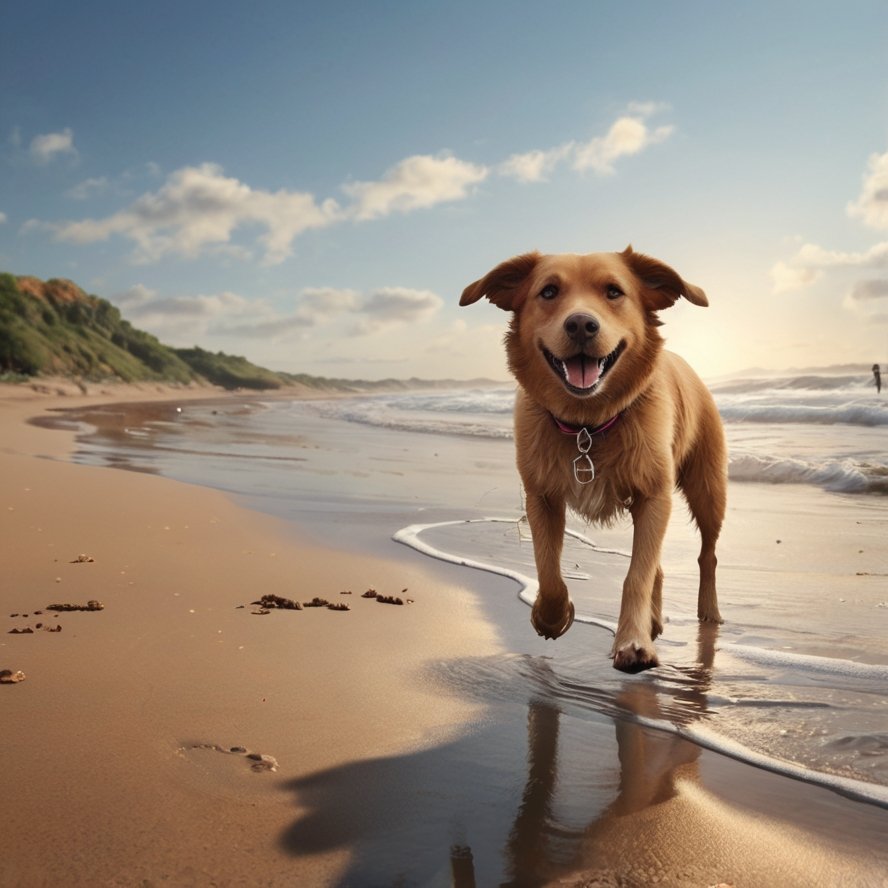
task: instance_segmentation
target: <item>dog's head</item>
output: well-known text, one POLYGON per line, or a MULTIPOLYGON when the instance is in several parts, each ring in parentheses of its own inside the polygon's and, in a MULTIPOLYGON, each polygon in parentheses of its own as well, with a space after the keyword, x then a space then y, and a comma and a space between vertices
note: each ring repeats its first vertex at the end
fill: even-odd
POLYGON ((528 393, 553 412, 567 419, 621 410, 633 400, 644 387, 663 343, 657 312, 674 304, 680 296, 701 307, 709 304, 703 290, 684 281, 672 268, 657 260, 628 248, 620 253, 542 255, 530 252, 502 263, 464 290, 459 304, 468 305, 485 296, 501 309, 514 312, 506 343, 510 369, 528 393))

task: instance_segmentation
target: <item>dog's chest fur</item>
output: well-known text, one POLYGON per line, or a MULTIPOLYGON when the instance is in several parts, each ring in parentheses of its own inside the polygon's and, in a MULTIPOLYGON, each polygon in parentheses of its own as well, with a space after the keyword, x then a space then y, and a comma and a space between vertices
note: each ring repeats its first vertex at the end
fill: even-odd
POLYGON ((580 484, 574 476, 573 461, 580 453, 575 436, 560 432, 550 415, 519 392, 516 408, 516 447, 518 468, 526 491, 562 500, 575 512, 590 521, 605 524, 611 523, 623 515, 635 497, 647 494, 661 485, 663 476, 672 476, 671 458, 656 443, 639 434, 636 417, 626 414, 609 430, 594 436, 588 453, 595 467, 595 479, 587 484, 580 484))

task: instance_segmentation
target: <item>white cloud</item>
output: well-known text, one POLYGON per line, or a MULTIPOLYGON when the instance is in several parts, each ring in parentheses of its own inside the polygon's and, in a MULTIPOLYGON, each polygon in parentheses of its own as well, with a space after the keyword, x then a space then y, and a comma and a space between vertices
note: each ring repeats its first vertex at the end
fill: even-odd
POLYGON ((818 270, 809 268, 796 266, 780 261, 773 266, 770 273, 773 284, 773 293, 780 294, 802 288, 812 284, 822 276, 822 272, 818 270))
MULTIPOLYGON (((210 163, 180 169, 170 174, 158 190, 143 194, 127 207, 109 216, 45 225, 60 240, 80 244, 95 243, 119 235, 135 243, 134 261, 150 263, 170 254, 190 258, 209 252, 221 252, 243 258, 251 257, 250 249, 232 242, 237 230, 257 226, 263 231, 256 238, 265 264, 279 264, 291 255, 293 241, 306 230, 322 228, 349 218, 366 220, 464 198, 473 184, 486 178, 487 170, 452 156, 413 156, 394 166, 380 181, 349 183, 342 188, 355 202, 345 209, 332 199, 319 202, 311 193, 280 190, 273 192, 255 189, 233 177, 226 176, 220 166, 210 163)), ((107 179, 89 179, 69 191, 71 197, 83 197, 108 185, 107 179)))
MULTIPOLYGON (((476 359, 479 354, 490 354, 499 357, 502 353, 500 345, 503 333, 501 325, 491 324, 469 325, 463 318, 458 318, 429 341, 425 351, 431 354, 443 355, 453 359, 466 360, 476 359)), ((505 367, 505 358, 501 362, 505 367)))
POLYGON ((858 282, 852 293, 853 297, 859 300, 888 299, 888 279, 878 279, 858 282))
POLYGON ((337 339, 343 334, 356 335, 371 334, 394 326, 426 320, 439 311, 444 301, 431 291, 399 287, 383 287, 364 295, 355 290, 343 288, 309 288, 301 292, 292 311, 282 311, 264 299, 250 299, 228 291, 215 294, 164 296, 138 282, 112 299, 127 319, 174 344, 187 344, 202 337, 282 339, 310 328, 321 328, 321 332, 312 336, 323 336, 325 327, 337 330, 337 339))
POLYGON ((241 328, 249 330, 268 320, 274 331, 279 331, 282 320, 265 300, 247 298, 229 291, 212 294, 162 296, 157 291, 139 283, 116 295, 110 300, 119 307, 124 317, 136 326, 147 330, 171 345, 187 346, 213 335, 240 332, 241 328))
POLYGON ((49 230, 54 230, 52 225, 48 223, 45 223, 35 218, 32 218, 25 221, 20 227, 20 234, 26 235, 36 231, 49 230))
POLYGON ((801 247, 797 256, 797 261, 804 264, 823 268, 834 267, 882 267, 888 265, 888 242, 882 242, 876 244, 864 251, 852 252, 827 250, 817 245, 811 244, 806 244, 801 247))
POLYGON ((264 304, 261 300, 250 300, 229 291, 208 295, 161 296, 155 291, 141 284, 137 284, 114 297, 113 301, 123 309, 128 318, 136 318, 141 321, 174 318, 178 321, 184 319, 204 319, 209 320, 221 317, 254 316, 263 312, 264 304))
POLYGON ((362 306, 362 313, 371 324, 377 326, 398 323, 410 323, 422 320, 437 312, 443 306, 443 300, 431 291, 397 287, 388 287, 375 290, 367 297, 362 306))
POLYGON ((623 116, 613 123, 605 136, 595 138, 577 148, 573 167, 578 170, 591 169, 600 174, 612 174, 614 170, 614 162, 620 158, 637 154, 649 146, 663 142, 673 134, 674 127, 670 125, 662 126, 652 131, 648 128, 642 116, 623 116))
POLYGON ((322 324, 328 320, 347 312, 352 312, 360 309, 361 299, 359 292, 351 289, 327 288, 308 288, 302 291, 296 311, 296 316, 303 318, 307 327, 322 324))
POLYGON ((107 177, 96 177, 84 180, 71 188, 66 192, 66 196, 78 200, 84 200, 94 194, 104 192, 110 187, 110 183, 107 177))
POLYGON ((59 239, 81 244, 107 240, 112 234, 127 237, 136 244, 136 261, 153 261, 170 254, 193 258, 207 250, 221 250, 243 256, 248 254, 244 249, 230 243, 236 228, 256 224, 266 231, 258 238, 264 249, 264 262, 275 265, 290 256, 292 241, 304 231, 329 225, 340 216, 339 206, 332 200, 319 205, 311 194, 281 190, 272 192, 253 189, 234 178, 225 176, 218 165, 207 163, 196 167, 186 167, 172 173, 158 191, 144 194, 125 209, 103 219, 89 219, 57 225, 54 229, 59 239))
POLYGON ((872 279, 868 280, 858 281, 852 288, 849 294, 849 299, 855 302, 871 303, 873 300, 884 299, 888 299, 888 279, 872 279))
POLYGON ((853 252, 828 250, 815 244, 804 244, 789 262, 778 261, 771 270, 774 294, 779 294, 811 285, 821 279, 825 270, 837 268, 877 268, 888 267, 888 241, 878 243, 864 251, 853 252))
POLYGON ((112 300, 115 304, 127 310, 132 310, 150 303, 158 298, 156 292, 140 283, 138 283, 127 289, 127 290, 115 295, 112 300))
POLYGON ((669 103, 650 101, 645 102, 635 101, 631 101, 627 107, 628 112, 633 115, 637 115, 643 117, 647 117, 657 113, 671 111, 672 107, 669 103))
MULTIPOLYGON (((308 192, 256 189, 224 172, 218 164, 210 163, 184 167, 169 174, 156 190, 145 192, 124 208, 108 216, 55 223, 27 222, 24 230, 50 230, 58 240, 87 245, 120 236, 134 243, 133 260, 138 263, 155 262, 169 255, 192 258, 210 253, 249 259, 258 251, 264 264, 278 264, 290 257, 294 240, 305 232, 350 220, 365 221, 467 199, 495 168, 500 174, 525 182, 542 181, 559 163, 569 163, 577 170, 593 168, 601 174, 613 172, 613 164, 621 157, 637 153, 669 137, 674 127, 647 128, 646 118, 666 106, 636 103, 601 136, 581 145, 571 141, 557 147, 514 154, 496 168, 471 163, 447 153, 409 156, 393 166, 378 180, 347 182, 340 187, 350 201, 342 205, 334 199, 320 200, 308 192)), ((66 151, 75 152, 71 130, 36 138, 31 151, 47 158, 66 151)), ((75 185, 67 194, 78 200, 115 186, 105 177, 93 177, 75 185)), ((152 163, 145 167, 151 175, 159 175, 160 169, 152 163)))
POLYGON ((881 325, 888 322, 888 279, 870 279, 856 282, 847 293, 843 301, 843 307, 862 319, 866 325, 881 325))
MULTIPOLYGON (((821 278, 826 269, 875 269, 888 268, 888 241, 882 241, 862 251, 848 251, 830 250, 815 244, 805 243, 788 262, 778 262, 771 271, 775 294, 810 285, 821 278)), ((888 152, 870 155, 860 196, 846 207, 848 215, 862 218, 867 225, 877 229, 888 229, 888 152)), ((853 308, 875 284, 881 285, 881 281, 862 281, 845 297, 845 307, 853 308)))
POLYGON ((868 170, 864 178, 861 194, 856 201, 848 204, 847 211, 853 217, 860 217, 868 226, 879 229, 888 229, 888 152, 880 155, 876 154, 871 155, 868 162, 868 170))
POLYGON ((30 144, 30 155, 37 163, 47 163, 59 157, 66 155, 76 157, 78 152, 74 146, 73 132, 69 127, 60 132, 43 134, 34 137, 30 144))
POLYGON ((0 224, 5 224, 8 220, 6 213, 2 212, 0 212, 0 224))
POLYGON ((448 154, 433 155, 417 155, 406 158, 388 170, 380 180, 367 182, 350 182, 341 187, 355 202, 348 213, 358 220, 367 220, 389 215, 394 212, 405 213, 417 209, 430 207, 440 203, 464 199, 470 192, 471 187, 483 181, 488 175, 488 169, 459 159, 448 154))
POLYGON ((575 143, 571 142, 556 148, 545 150, 534 150, 521 154, 513 154, 498 167, 500 174, 526 183, 544 181, 560 162, 566 158, 575 148, 575 143))
POLYGON ((353 334, 373 333, 383 328, 402 324, 422 322, 438 312, 444 301, 432 291, 400 287, 381 287, 365 295, 351 289, 323 288, 312 288, 302 291, 295 310, 291 316, 292 324, 307 327, 322 327, 329 324, 341 325, 340 320, 344 317, 350 321, 349 332, 353 334))
POLYGON ((616 119, 604 135, 595 137, 582 144, 573 140, 549 149, 538 149, 512 155, 497 168, 499 173, 522 182, 533 182, 544 181, 553 170, 562 162, 570 163, 574 170, 583 171, 591 169, 601 175, 609 175, 615 172, 614 165, 620 158, 637 154, 651 146, 663 142, 674 133, 673 125, 664 125, 651 130, 646 121, 653 114, 667 110, 669 106, 653 102, 643 103, 636 102, 629 105, 628 113, 616 119))

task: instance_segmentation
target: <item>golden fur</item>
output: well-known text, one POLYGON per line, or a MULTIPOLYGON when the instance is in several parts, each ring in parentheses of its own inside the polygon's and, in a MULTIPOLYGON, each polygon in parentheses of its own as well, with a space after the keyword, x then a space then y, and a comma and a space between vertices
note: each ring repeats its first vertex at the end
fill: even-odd
POLYGON ((570 627, 574 611, 559 569, 567 506, 592 522, 611 522, 628 510, 635 524, 631 560, 625 583, 613 651, 614 667, 631 673, 658 665, 653 639, 662 632, 662 574, 660 554, 676 484, 682 491, 702 537, 698 614, 701 621, 721 622, 715 585, 715 548, 725 513, 727 460, 723 429, 713 399, 701 380, 680 357, 664 350, 657 313, 682 297, 702 307, 709 304, 703 290, 685 282, 672 268, 629 247, 621 253, 545 255, 531 252, 506 261, 464 290, 460 305, 469 305, 484 296, 513 315, 505 345, 510 369, 519 383, 515 411, 516 462, 523 482, 539 580, 539 592, 530 618, 539 635, 555 639, 570 627), (573 427, 596 428, 620 415, 608 431, 593 435, 589 454, 595 466, 595 480, 583 485, 575 479, 571 464, 578 453, 577 439, 559 430, 554 418, 573 427))

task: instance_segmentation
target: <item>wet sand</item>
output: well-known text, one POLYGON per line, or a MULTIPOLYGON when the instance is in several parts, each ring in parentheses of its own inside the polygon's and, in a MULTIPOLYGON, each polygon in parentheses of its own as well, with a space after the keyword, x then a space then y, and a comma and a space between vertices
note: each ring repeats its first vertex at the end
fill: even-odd
MULTIPOLYGON (((26 680, 1 687, 0 885, 497 885, 888 885, 888 811, 750 767, 607 711, 580 711, 558 704, 551 651, 531 636, 508 580, 429 561, 405 548, 389 559, 328 548, 302 538, 288 523, 238 507, 222 493, 152 476, 69 464, 72 434, 27 425, 26 419, 55 406, 170 397, 156 390, 59 395, 6 387, 0 390, 0 532, 4 555, 0 605, 0 669, 24 672, 26 680), (306 602, 319 595, 350 610, 261 608, 251 603, 268 594, 306 602), (412 602, 394 606, 361 596, 368 588, 412 602), (99 600, 102 610, 48 611, 49 604, 83 604, 99 600)), ((595 669, 608 670, 606 634, 578 627, 558 643, 558 661, 582 661, 593 697, 595 669)), ((655 720, 660 702, 643 681, 627 678, 618 706, 655 720)), ((703 671, 715 645, 704 633, 696 658, 703 671)), ((175 397, 206 398, 200 390, 175 397)))

